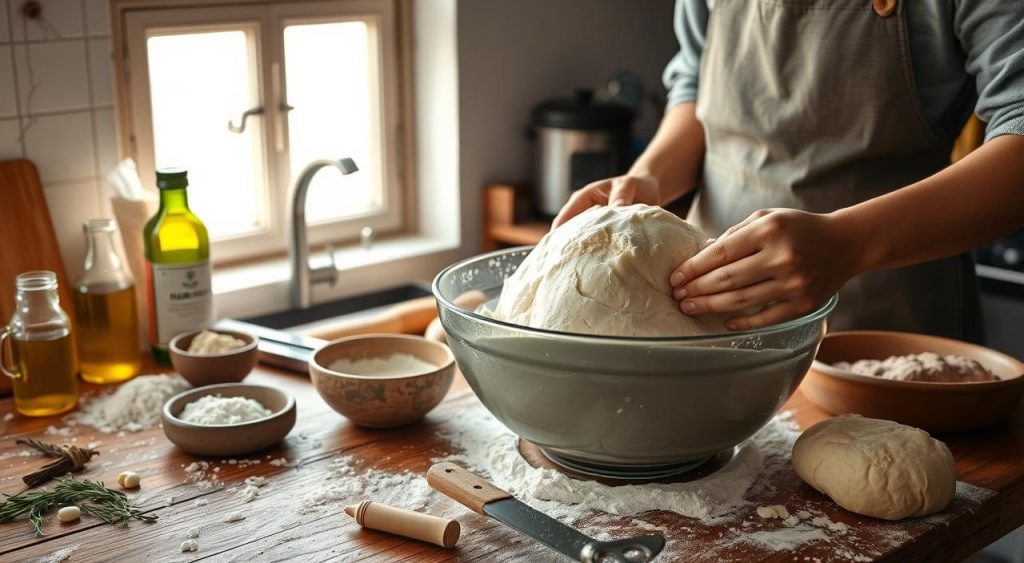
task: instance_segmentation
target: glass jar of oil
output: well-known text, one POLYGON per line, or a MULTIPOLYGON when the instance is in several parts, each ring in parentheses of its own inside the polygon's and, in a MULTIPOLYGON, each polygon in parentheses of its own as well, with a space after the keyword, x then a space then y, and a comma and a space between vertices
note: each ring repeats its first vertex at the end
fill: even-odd
POLYGON ((0 330, 0 371, 13 379, 15 409, 28 416, 47 416, 69 411, 77 404, 78 388, 76 355, 69 318, 60 307, 55 273, 51 271, 31 271, 19 275, 16 279, 15 309, 9 325, 0 330))
POLYGON ((89 382, 101 384, 123 382, 137 375, 141 368, 141 351, 134 281, 119 253, 116 245, 117 225, 113 219, 94 219, 85 223, 84 228, 88 244, 84 272, 74 283, 74 310, 76 339, 80 373, 83 379, 89 382))

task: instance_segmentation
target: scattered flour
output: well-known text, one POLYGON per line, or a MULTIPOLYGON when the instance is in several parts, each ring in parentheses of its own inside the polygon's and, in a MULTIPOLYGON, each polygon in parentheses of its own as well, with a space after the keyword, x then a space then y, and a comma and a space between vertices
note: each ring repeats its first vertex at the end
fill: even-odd
POLYGON ((169 398, 189 388, 189 384, 178 375, 146 375, 137 377, 123 384, 114 392, 83 400, 81 408, 63 419, 70 424, 82 424, 94 427, 105 433, 124 431, 136 432, 156 426, 160 422, 163 405, 169 398))
POLYGON ((64 427, 60 428, 53 425, 50 425, 45 429, 44 434, 48 436, 55 436, 66 437, 70 436, 73 432, 71 428, 64 427))
POLYGON ((200 530, 197 528, 190 528, 187 532, 187 536, 189 539, 193 539, 198 538, 200 534, 200 530))
POLYGON ((245 519, 245 515, 240 512, 230 512, 224 516, 224 520, 223 521, 227 523, 231 523, 241 521, 245 519))
POLYGON ((230 425, 256 421, 270 416, 274 413, 252 398, 242 397, 222 397, 218 395, 207 395, 186 404, 178 418, 186 422, 203 425, 230 425))
POLYGON ((266 482, 265 478, 261 476, 252 476, 245 479, 244 485, 241 489, 238 494, 239 497, 243 498, 246 503, 251 502, 257 498, 260 494, 260 488, 264 486, 266 482))
POLYGON ((196 552, 198 549, 198 542, 194 539, 188 539, 183 541, 180 547, 181 552, 185 553, 188 552, 196 552))
POLYGON ((574 480, 554 470, 533 468, 518 453, 517 438, 483 408, 473 408, 462 411, 454 417, 451 427, 459 430, 442 435, 466 453, 454 455, 444 459, 467 464, 486 473, 495 484, 522 498, 557 501, 561 507, 572 506, 572 511, 579 514, 589 510, 627 516, 654 510, 664 510, 709 522, 728 519, 742 506, 749 503, 743 498, 761 474, 769 474, 788 463, 788 453, 798 433, 790 424, 776 418, 771 421, 752 438, 738 446, 732 460, 716 472, 698 481, 670 484, 653 483, 641 485, 609 486, 597 482, 574 480))
POLYGON ((268 464, 278 467, 288 466, 288 460, 283 457, 271 460, 268 464))
POLYGON ((380 376, 384 377, 427 373, 439 369, 436 365, 422 360, 414 355, 399 353, 387 356, 371 357, 356 360, 344 359, 337 359, 328 366, 330 370, 343 373, 366 376, 380 376))
POLYGON ((347 505, 370 499, 377 502, 411 510, 419 510, 426 506, 433 492, 423 476, 409 472, 391 473, 374 469, 357 472, 351 457, 341 457, 333 461, 330 475, 322 487, 304 496, 300 501, 299 508, 300 514, 319 511, 327 507, 342 509, 347 505))
POLYGON ((71 559, 72 554, 80 547, 78 544, 70 546, 64 546, 49 554, 39 560, 39 563, 62 563, 71 559))
POLYGON ((757 507, 756 511, 759 517, 766 519, 774 518, 787 519, 791 517, 786 507, 782 505, 771 505, 769 506, 761 506, 757 507))
POLYGON ((193 484, 203 489, 213 488, 224 484, 216 477, 216 471, 212 471, 210 462, 204 461, 194 461, 184 468, 186 475, 185 482, 193 484))

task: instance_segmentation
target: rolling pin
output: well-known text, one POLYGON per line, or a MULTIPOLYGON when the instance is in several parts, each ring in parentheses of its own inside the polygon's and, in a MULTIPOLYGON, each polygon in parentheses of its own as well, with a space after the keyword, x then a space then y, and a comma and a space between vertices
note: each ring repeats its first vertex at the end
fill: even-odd
MULTIPOLYGON (((488 299, 482 291, 477 290, 473 290, 468 292, 464 293, 453 299, 453 304, 460 308, 471 311, 474 311, 488 299)), ((439 318, 434 318, 425 329, 424 336, 428 339, 447 344, 447 336, 442 325, 439 318)))
POLYGON ((357 523, 361 526, 431 543, 446 548, 451 548, 458 542, 461 530, 459 522, 453 519, 440 517, 402 509, 371 501, 364 501, 359 504, 347 506, 344 512, 356 519, 357 523))
POLYGON ((348 319, 343 319, 300 332, 301 335, 328 340, 361 334, 378 333, 421 334, 437 315, 436 301, 433 296, 426 296, 399 303, 379 313, 348 319))

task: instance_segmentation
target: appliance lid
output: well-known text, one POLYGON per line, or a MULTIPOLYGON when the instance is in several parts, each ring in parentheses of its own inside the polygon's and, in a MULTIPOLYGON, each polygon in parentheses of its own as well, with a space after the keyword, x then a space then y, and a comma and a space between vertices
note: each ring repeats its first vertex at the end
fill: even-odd
POLYGON ((596 130, 607 130, 628 129, 634 117, 633 110, 623 105, 606 103, 602 104, 594 103, 592 90, 577 90, 573 99, 561 98, 545 100, 534 107, 532 114, 532 122, 535 127, 545 127, 563 129, 596 130))

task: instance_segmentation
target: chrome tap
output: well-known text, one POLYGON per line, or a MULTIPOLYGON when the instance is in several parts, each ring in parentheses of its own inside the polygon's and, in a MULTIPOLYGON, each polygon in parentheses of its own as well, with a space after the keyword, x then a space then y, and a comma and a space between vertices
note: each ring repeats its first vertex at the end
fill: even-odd
POLYGON ((289 254, 292 272, 290 293, 293 308, 308 308, 311 303, 311 290, 313 284, 322 283, 334 284, 337 277, 337 270, 332 250, 328 245, 329 265, 317 267, 312 267, 309 262, 309 252, 305 209, 307 194, 311 181, 318 171, 327 166, 335 166, 345 175, 359 170, 353 160, 349 158, 340 159, 321 159, 313 161, 304 168, 295 181, 292 204, 292 225, 290 237, 289 254))

